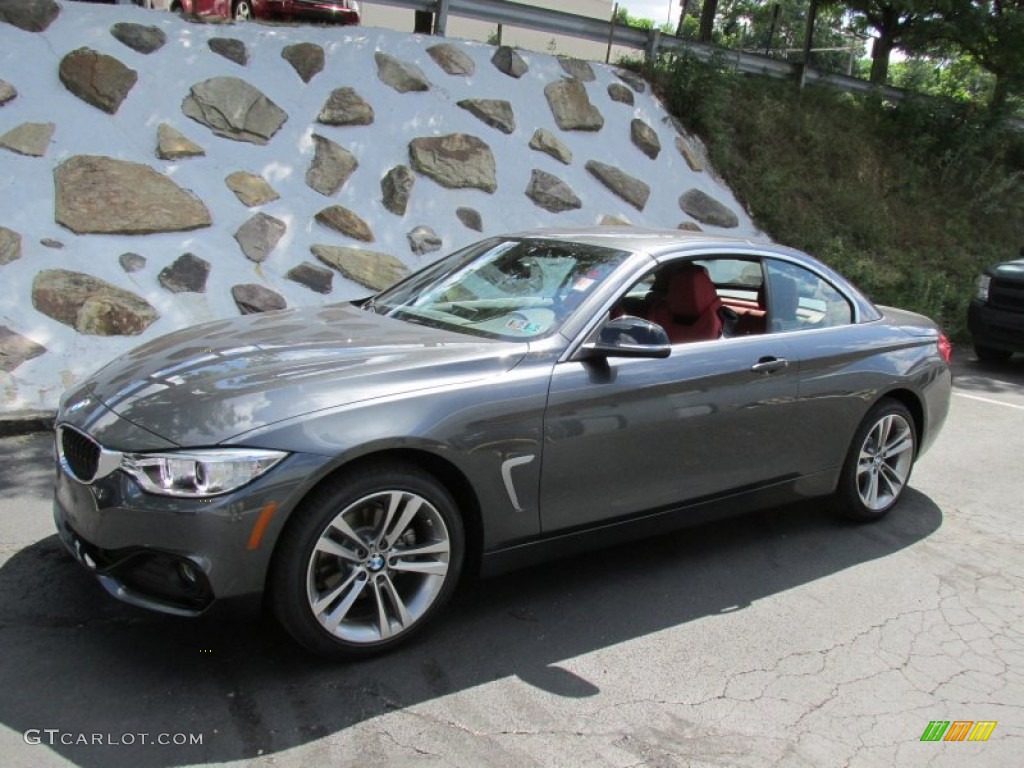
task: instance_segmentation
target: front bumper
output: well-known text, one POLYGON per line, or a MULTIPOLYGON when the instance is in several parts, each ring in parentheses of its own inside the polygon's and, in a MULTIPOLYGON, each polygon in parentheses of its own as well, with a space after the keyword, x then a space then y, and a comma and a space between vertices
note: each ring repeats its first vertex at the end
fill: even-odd
POLYGON ((1024 314, 995 309, 978 300, 973 300, 969 306, 968 317, 968 327, 976 344, 1010 352, 1024 352, 1024 314))
POLYGON ((87 485, 78 481, 57 461, 54 507, 55 524, 65 546, 85 568, 92 572, 111 595, 134 605, 171 614, 194 616, 203 612, 216 600, 262 592, 275 543, 294 506, 317 478, 327 458, 305 454, 292 454, 262 477, 232 493, 207 499, 171 498, 144 493, 125 472, 116 471, 87 485))

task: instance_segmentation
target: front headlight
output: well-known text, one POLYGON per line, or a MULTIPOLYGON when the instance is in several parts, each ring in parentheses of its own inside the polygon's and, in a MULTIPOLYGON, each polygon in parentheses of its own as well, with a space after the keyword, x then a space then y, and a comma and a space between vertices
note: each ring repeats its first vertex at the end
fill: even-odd
POLYGON ((287 455, 283 452, 243 448, 216 449, 123 455, 120 468, 132 477, 144 491, 160 495, 190 498, 216 496, 236 490, 268 471, 287 455))
POLYGON ((983 302, 987 302, 989 298, 989 292, 991 281, 991 276, 983 274, 976 279, 976 298, 983 302))

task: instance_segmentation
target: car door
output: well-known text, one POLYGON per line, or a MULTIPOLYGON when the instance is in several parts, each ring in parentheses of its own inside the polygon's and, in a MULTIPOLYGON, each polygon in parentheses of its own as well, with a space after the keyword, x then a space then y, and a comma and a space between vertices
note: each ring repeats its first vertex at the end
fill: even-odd
POLYGON ((802 265, 782 259, 768 258, 763 263, 769 293, 773 299, 769 322, 771 332, 788 340, 793 358, 799 363, 800 419, 793 423, 792 434, 801 451, 795 458, 804 474, 826 473, 837 469, 844 460, 855 430, 875 398, 877 390, 892 379, 891 361, 885 362, 885 355, 899 356, 901 347, 907 347, 908 337, 894 333, 885 325, 855 323, 854 303, 824 277, 802 265))
POLYGON ((224 18, 230 18, 232 9, 231 6, 231 0, 193 0, 191 12, 197 15, 205 17, 224 18))
POLYGON ((791 362, 792 347, 784 334, 759 333, 755 335, 676 344, 669 357, 661 359, 606 359, 560 362, 553 371, 544 426, 545 441, 541 479, 541 514, 543 531, 550 532, 618 519, 647 510, 662 509, 793 478, 796 449, 789 440, 798 415, 798 366, 791 362))

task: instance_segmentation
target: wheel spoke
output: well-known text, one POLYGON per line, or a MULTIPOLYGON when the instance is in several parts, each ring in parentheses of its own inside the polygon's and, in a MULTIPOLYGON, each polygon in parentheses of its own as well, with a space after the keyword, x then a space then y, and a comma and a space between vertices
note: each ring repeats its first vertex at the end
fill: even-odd
POLYGON ((361 547, 365 547, 366 544, 356 531, 349 525, 342 515, 339 515, 330 523, 330 527, 336 530, 341 534, 361 547))
POLYGON ((876 427, 877 435, 876 445, 880 451, 888 442, 888 437, 892 428, 894 417, 890 415, 880 420, 876 427))
POLYGON ((418 512, 423 504, 424 500, 418 496, 414 496, 406 502, 405 507, 397 521, 390 531, 384 530, 384 538, 390 544, 394 542, 403 534, 418 512))
POLYGON ((316 543, 316 551, 335 556, 350 562, 358 563, 361 562, 357 555, 346 548, 334 540, 324 536, 316 543))
POLYGON ((889 458, 901 455, 913 448, 913 441, 908 432, 902 432, 899 438, 885 447, 884 455, 889 458))
POLYGON ((392 571, 419 573, 434 575, 444 575, 448 569, 448 564, 441 561, 395 561, 390 567, 392 571))
POLYGON ((380 579, 373 579, 372 588, 377 608, 377 625, 380 638, 385 639, 392 635, 390 620, 388 614, 385 595, 383 593, 380 579))
POLYGON ((394 555, 401 558, 413 557, 431 554, 447 554, 450 550, 448 541, 436 541, 417 548, 395 550, 394 555))
POLYGON ((884 463, 881 468, 880 477, 888 486, 893 497, 898 496, 905 482, 905 476, 901 474, 896 468, 884 463))
POLYGON ((403 600, 394 585, 389 576, 385 575, 381 579, 383 592, 391 603, 397 615, 396 617, 402 629, 408 627, 413 621, 403 600))
POLYGON ((392 521, 400 506, 403 496, 401 492, 396 491, 391 493, 386 513, 383 520, 377 529, 375 536, 378 542, 386 536, 392 521))
POLYGON ((868 468, 863 474, 860 484, 861 490, 861 496, 866 505, 872 508, 877 507, 878 487, 878 475, 872 468, 868 468), (867 480, 865 488, 864 480, 867 480))
POLYGON ((361 571, 354 571, 347 579, 323 597, 317 600, 312 607, 314 612, 325 628, 330 631, 334 630, 347 614, 352 605, 363 591, 366 581, 361 571), (325 613, 325 609, 344 594, 343 598, 333 610, 325 613))

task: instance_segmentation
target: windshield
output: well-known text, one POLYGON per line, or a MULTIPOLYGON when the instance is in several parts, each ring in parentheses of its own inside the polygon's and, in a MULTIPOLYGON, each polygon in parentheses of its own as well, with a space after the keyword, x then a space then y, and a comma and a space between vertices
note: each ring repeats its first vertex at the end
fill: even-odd
POLYGON ((556 240, 500 238, 478 243, 441 260, 374 298, 367 306, 378 313, 404 320, 496 339, 525 340, 540 338, 556 331, 564 321, 629 254, 625 251, 556 240))

